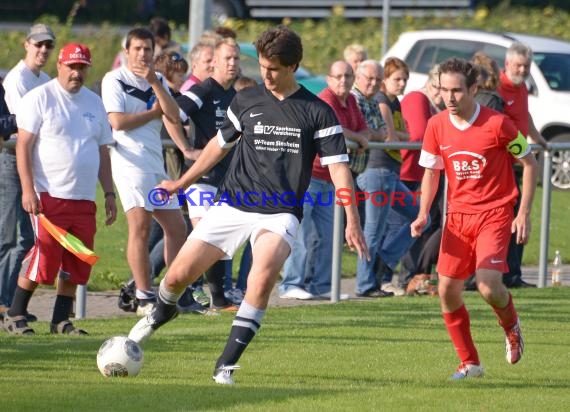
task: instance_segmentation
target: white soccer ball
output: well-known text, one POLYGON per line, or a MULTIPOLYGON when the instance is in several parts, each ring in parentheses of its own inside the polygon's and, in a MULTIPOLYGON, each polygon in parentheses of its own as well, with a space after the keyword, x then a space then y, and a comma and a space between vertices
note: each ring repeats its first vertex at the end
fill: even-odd
POLYGON ((97 364, 100 371, 105 377, 119 377, 136 376, 140 371, 143 364, 143 352, 139 345, 134 341, 124 336, 117 336, 109 339, 103 343, 98 352, 97 357, 97 364))

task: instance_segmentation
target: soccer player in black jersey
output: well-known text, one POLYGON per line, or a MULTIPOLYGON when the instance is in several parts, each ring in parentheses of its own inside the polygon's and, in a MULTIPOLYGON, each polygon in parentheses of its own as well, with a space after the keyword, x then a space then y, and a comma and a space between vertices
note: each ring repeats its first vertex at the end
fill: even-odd
MULTIPOLYGON (((130 330, 129 337, 140 343, 150 337, 155 330, 176 316, 176 303, 186 286, 220 258, 231 256, 249 237, 253 252, 253 263, 249 276, 246 294, 233 323, 227 343, 215 366, 213 379, 220 384, 234 384, 232 374, 241 355, 259 328, 280 269, 289 254, 301 218, 304 194, 308 186, 314 157, 319 153, 322 166, 328 166, 335 188, 353 190, 353 180, 347 164, 348 156, 341 127, 330 107, 296 82, 294 74, 302 57, 302 45, 299 36, 286 27, 278 26, 263 33, 256 42, 263 85, 240 91, 229 106, 226 119, 214 139, 210 140, 197 162, 178 181, 164 181, 158 186, 170 193, 174 193, 196 181, 222 159, 235 144, 235 152, 228 170, 219 188, 220 205, 212 207, 185 243, 160 285, 157 308, 139 322, 130 330)), ((346 241, 350 248, 358 251, 359 256, 370 258, 361 229, 355 202, 343 202, 347 216, 346 241)))

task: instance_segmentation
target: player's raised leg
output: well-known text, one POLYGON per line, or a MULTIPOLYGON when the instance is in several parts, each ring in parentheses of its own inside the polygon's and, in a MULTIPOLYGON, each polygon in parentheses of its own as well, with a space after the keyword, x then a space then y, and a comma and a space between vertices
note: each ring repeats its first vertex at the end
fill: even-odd
POLYGON ((479 292, 483 298, 493 309, 501 326, 505 333, 506 359, 508 363, 514 364, 518 362, 522 357, 524 349, 524 341, 521 330, 519 317, 513 302, 512 296, 502 282, 502 272, 487 270, 479 270, 476 277, 479 292))
POLYGON ((151 313, 141 319, 131 330, 128 337, 138 343, 142 343, 148 339, 156 329, 173 319, 177 314, 177 302, 187 286, 197 279, 210 266, 225 255, 223 251, 216 247, 201 240, 189 238, 180 250, 160 285, 157 300, 157 304, 151 313))

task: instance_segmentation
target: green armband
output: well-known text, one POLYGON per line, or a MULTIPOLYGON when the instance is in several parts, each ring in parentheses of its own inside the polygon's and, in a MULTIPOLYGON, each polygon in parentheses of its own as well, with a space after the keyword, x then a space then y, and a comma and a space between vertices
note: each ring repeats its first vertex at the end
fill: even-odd
POLYGON ((508 150, 513 156, 517 158, 521 158, 527 155, 530 151, 530 147, 526 139, 519 130, 517 137, 508 144, 508 150))

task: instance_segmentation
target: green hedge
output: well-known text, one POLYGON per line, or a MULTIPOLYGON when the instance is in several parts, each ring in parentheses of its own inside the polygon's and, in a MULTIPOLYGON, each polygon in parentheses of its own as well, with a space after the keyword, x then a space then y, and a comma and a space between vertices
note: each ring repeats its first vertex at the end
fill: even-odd
MULTIPOLYGON (((414 18, 408 17, 390 20, 389 42, 391 45, 402 31, 430 28, 461 28, 480 29, 499 32, 510 31, 558 37, 570 41, 570 15, 565 10, 547 7, 541 9, 509 8, 508 12, 509 18, 505 18, 506 12, 503 5, 493 9, 483 7, 476 10, 475 14, 454 18, 414 18)), ((367 19, 359 21, 348 21, 339 14, 326 20, 284 21, 302 36, 304 45, 304 56, 303 65, 316 73, 325 73, 331 62, 342 57, 342 51, 347 44, 355 42, 363 44, 369 51, 372 58, 379 58, 382 47, 382 21, 375 19, 367 19)), ((94 63, 90 75, 90 82, 98 81, 109 69, 116 54, 119 50, 122 34, 119 28, 106 23, 100 26, 86 26, 76 35, 72 33, 73 22, 61 23, 54 16, 43 16, 40 21, 50 24, 57 34, 58 47, 70 41, 81 41, 91 48, 94 63)), ((0 69, 8 69, 14 66, 23 54, 22 44, 25 32, 0 32, 0 69)), ((229 21, 225 24, 237 31, 239 41, 252 41, 264 30, 276 24, 275 22, 245 20, 243 21, 229 21)), ((177 25, 173 22, 174 38, 181 42, 187 42, 187 30, 185 25, 177 25)), ((54 53, 45 70, 52 76, 56 74, 55 63, 57 53, 54 53)))

